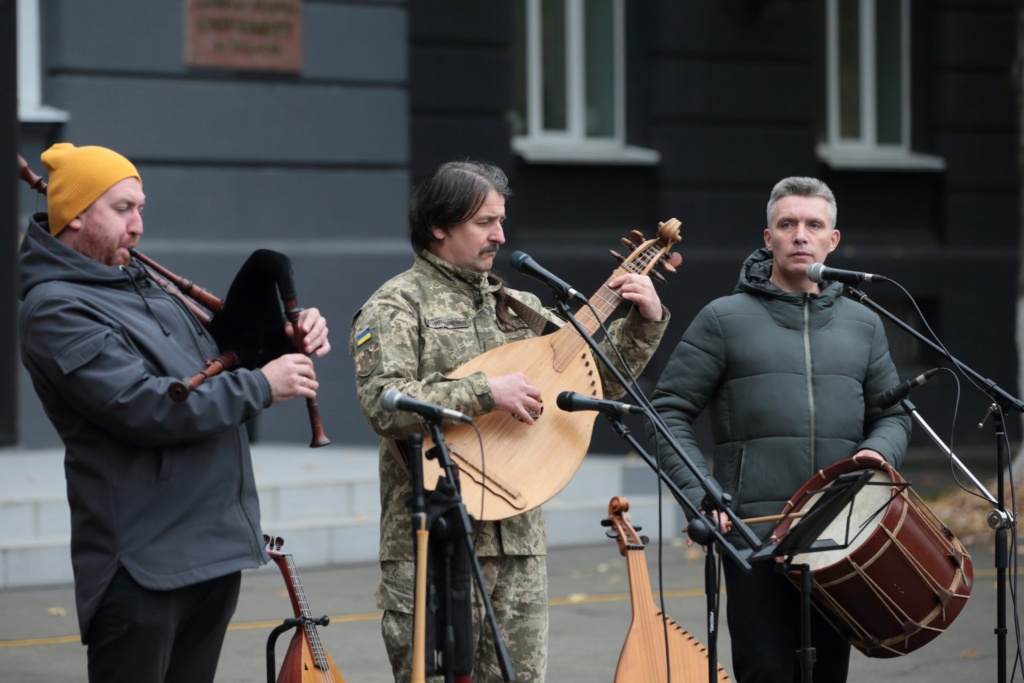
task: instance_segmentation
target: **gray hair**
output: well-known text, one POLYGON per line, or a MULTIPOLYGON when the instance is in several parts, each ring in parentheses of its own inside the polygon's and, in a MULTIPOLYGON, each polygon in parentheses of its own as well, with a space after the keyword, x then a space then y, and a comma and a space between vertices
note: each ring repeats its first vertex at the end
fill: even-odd
POLYGON ((821 197, 828 201, 832 228, 836 228, 837 216, 837 205, 834 195, 828 186, 822 181, 816 178, 808 177, 794 177, 783 178, 773 188, 767 206, 767 226, 771 226, 773 210, 778 200, 787 196, 821 197))

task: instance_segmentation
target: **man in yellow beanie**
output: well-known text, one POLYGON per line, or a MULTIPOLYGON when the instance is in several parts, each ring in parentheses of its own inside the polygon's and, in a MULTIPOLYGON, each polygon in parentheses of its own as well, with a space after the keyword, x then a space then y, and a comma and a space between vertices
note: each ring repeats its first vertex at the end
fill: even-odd
MULTIPOLYGON (((134 165, 123 156, 107 148, 96 146, 76 147, 69 143, 56 143, 40 156, 50 178, 47 190, 49 228, 52 235, 57 236, 74 220, 93 204, 95 200, 120 181, 134 178, 137 182, 139 194, 142 188, 141 179, 134 165)), ((135 188, 136 183, 126 183, 127 187, 135 188)))
POLYGON ((303 353, 285 354, 257 369, 235 368, 210 378, 179 403, 168 395, 170 384, 194 374, 221 351, 179 300, 154 284, 129 251, 142 236, 145 198, 140 175, 132 163, 109 148, 58 143, 41 155, 49 176, 47 213, 33 215, 19 254, 22 305, 18 319, 22 360, 44 407, 65 446, 65 469, 71 517, 71 551, 81 638, 88 647, 89 681, 159 683, 213 681, 228 622, 237 606, 241 569, 257 567, 269 560, 263 548, 259 506, 244 423, 274 403, 298 397, 314 398, 318 387, 309 354, 321 357, 330 350, 325 320, 315 308, 303 311, 295 325, 306 335, 303 353))

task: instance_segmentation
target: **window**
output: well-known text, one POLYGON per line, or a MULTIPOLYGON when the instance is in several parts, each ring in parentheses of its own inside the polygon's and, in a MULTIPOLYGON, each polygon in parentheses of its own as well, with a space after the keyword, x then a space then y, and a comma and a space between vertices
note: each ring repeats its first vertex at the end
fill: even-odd
POLYGON ((69 113, 46 105, 42 101, 42 78, 39 15, 38 0, 17 0, 17 77, 18 117, 21 122, 63 122, 69 120, 69 113))
POLYGON ((819 147, 819 156, 831 165, 839 167, 877 167, 944 169, 944 161, 940 158, 913 152, 910 145, 910 0, 826 0, 827 76, 826 139, 819 147))
POLYGON ((517 0, 515 4, 514 90, 512 118, 514 150, 528 160, 536 162, 617 163, 652 164, 659 160, 658 152, 625 145, 624 0, 517 0))

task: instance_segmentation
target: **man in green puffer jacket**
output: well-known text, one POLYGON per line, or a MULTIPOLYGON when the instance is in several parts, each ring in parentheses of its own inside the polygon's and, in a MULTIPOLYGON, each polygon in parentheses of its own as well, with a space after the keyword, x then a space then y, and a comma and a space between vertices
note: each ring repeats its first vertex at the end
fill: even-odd
MULTIPOLYGON (((692 424, 705 408, 709 408, 713 438, 714 483, 731 496, 731 505, 741 518, 778 514, 792 495, 820 469, 849 458, 884 460, 899 468, 910 436, 910 420, 898 406, 884 411, 877 407, 878 396, 899 381, 880 318, 866 307, 843 296, 843 286, 836 282, 817 284, 807 278, 807 267, 826 258, 838 245, 841 233, 835 229, 837 209, 832 191, 818 179, 793 177, 777 182, 768 202, 764 246, 749 256, 743 264, 735 293, 709 303, 693 320, 667 364, 653 396, 653 404, 690 459, 707 476, 707 460, 696 442, 692 424)), ((734 676, 739 681, 799 681, 802 675, 794 653, 800 646, 800 609, 798 592, 769 562, 756 563, 749 574, 728 560, 725 564, 728 621, 732 642, 734 676)), ((846 681, 851 646, 814 611, 813 645, 816 649, 815 681, 846 681)), ((695 505, 701 505, 705 492, 670 445, 659 439, 656 450, 666 473, 695 505)), ((760 538, 766 538, 774 525, 770 523, 751 527, 760 538)))

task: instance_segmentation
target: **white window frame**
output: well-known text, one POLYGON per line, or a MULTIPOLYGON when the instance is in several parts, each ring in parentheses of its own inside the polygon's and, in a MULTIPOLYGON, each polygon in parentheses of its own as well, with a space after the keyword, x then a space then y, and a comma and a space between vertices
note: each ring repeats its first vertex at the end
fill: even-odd
POLYGON ((910 0, 858 0, 860 76, 859 93, 861 130, 859 138, 842 138, 840 134, 839 40, 840 34, 838 4, 839 0, 826 0, 827 89, 827 108, 826 140, 817 145, 818 157, 835 168, 884 168, 918 170, 943 170, 946 162, 941 157, 914 152, 910 146, 911 133, 910 18, 910 0), (900 144, 880 143, 877 138, 876 30, 876 3, 900 2, 901 21, 900 52, 901 105, 900 144))
POLYGON ((528 161, 536 163, 655 164, 660 161, 660 153, 654 150, 627 145, 625 141, 625 77, 624 0, 612 0, 614 17, 613 39, 614 134, 606 137, 586 136, 586 125, 584 0, 564 0, 566 7, 566 79, 567 97, 566 108, 567 126, 564 131, 545 130, 543 126, 543 101, 541 0, 522 0, 525 4, 526 40, 526 134, 513 136, 511 144, 514 151, 528 161))
POLYGON ((44 104, 42 100, 42 67, 39 10, 38 0, 17 0, 17 80, 18 114, 19 121, 27 123, 56 123, 69 121, 70 115, 66 111, 44 104))

